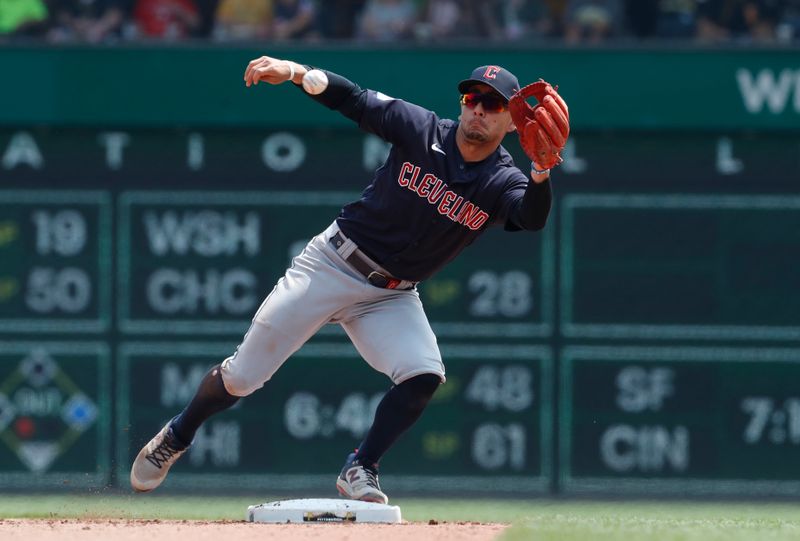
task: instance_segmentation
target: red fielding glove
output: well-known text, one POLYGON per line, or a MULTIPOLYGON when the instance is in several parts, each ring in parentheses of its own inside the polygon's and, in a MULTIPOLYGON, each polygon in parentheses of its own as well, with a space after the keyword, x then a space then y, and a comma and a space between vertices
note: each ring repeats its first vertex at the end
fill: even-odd
POLYGON ((521 145, 527 156, 541 168, 550 169, 563 161, 560 155, 569 136, 569 114, 568 107, 555 88, 543 80, 521 88, 509 101, 509 110, 517 130, 521 145), (525 101, 533 95, 539 103, 532 107, 525 101))

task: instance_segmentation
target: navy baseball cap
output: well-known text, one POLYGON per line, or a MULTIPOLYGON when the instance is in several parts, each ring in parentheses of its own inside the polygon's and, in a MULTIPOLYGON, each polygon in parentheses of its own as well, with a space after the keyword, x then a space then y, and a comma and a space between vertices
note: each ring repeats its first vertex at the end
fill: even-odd
POLYGON ((467 93, 472 85, 481 83, 489 85, 501 95, 508 100, 520 89, 520 86, 517 77, 507 70, 499 66, 493 65, 489 65, 476 68, 469 79, 461 81, 458 86, 458 90, 463 94, 467 93))

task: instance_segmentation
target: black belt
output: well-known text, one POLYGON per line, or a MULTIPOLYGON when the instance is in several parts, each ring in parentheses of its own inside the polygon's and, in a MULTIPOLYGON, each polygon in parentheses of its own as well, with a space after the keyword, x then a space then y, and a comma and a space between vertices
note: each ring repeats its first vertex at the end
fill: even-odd
MULTIPOLYGON (((375 270, 373 266, 365 260, 355 251, 354 251, 344 260, 364 276, 371 285, 381 288, 390 289, 397 289, 403 282, 403 280, 397 279, 375 270)), ((336 232, 329 240, 330 244, 337 250, 345 243, 346 239, 340 232, 336 232)), ((414 285, 412 282, 411 285, 402 289, 412 289, 414 285)))

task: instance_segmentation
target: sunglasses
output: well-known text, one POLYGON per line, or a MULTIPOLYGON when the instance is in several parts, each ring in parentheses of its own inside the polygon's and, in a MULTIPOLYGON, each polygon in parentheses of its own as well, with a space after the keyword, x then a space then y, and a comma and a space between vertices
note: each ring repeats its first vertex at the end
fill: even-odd
POLYGON ((468 108, 473 109, 480 103, 483 105, 483 108, 486 112, 497 113, 507 110, 508 104, 504 98, 496 94, 487 94, 476 92, 469 92, 461 96, 460 103, 468 108))

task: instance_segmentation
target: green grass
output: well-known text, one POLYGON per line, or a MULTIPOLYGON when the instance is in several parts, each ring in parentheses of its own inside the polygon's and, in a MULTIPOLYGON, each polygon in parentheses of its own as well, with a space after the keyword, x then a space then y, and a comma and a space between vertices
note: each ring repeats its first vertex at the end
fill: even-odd
POLYGON ((767 504, 671 503, 572 503, 546 505, 515 521, 513 526, 502 537, 503 541, 535 540, 540 541, 598 541, 627 540, 682 541, 723 541, 800 540, 800 506, 784 504, 767 504))
MULTIPOLYGON (((396 498, 391 502, 400 506, 405 520, 426 522, 430 520, 454 522, 467 521, 508 523, 513 526, 501 537, 502 541, 534 540, 539 541, 609 541, 613 540, 696 541, 769 541, 800 540, 800 506, 788 504, 637 502, 575 502, 536 500, 461 500, 396 498)), ((0 518, 101 518, 243 520, 247 506, 282 497, 211 497, 136 495, 85 496, 75 495, 0 495, 0 518)))

